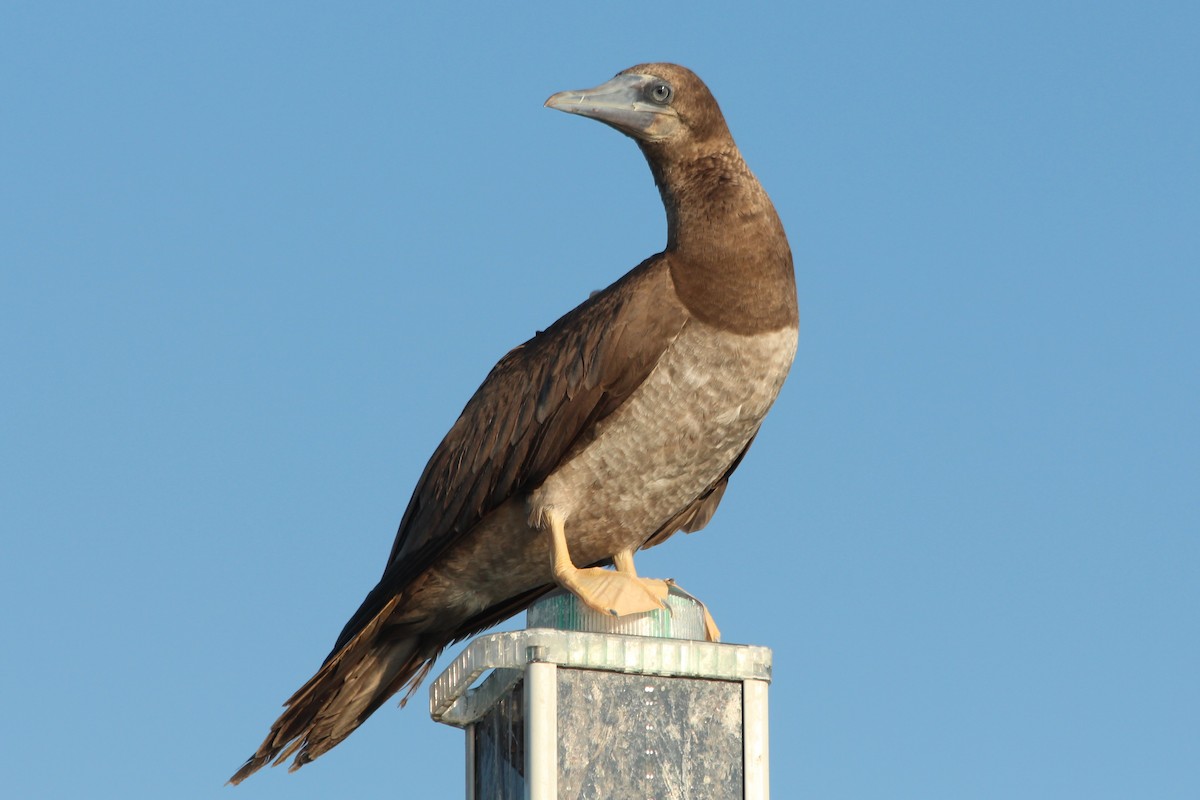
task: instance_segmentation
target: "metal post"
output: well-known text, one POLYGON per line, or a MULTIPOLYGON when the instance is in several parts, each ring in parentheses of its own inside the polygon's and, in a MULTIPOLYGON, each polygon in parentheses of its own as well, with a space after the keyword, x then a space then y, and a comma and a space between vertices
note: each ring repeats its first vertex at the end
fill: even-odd
POLYGON ((744 764, 744 800, 769 800, 768 704, 767 700, 768 682, 763 680, 745 680, 743 686, 744 764))
POLYGON ((552 597, 530 610, 530 624, 555 625, 566 619, 574 628, 614 624, 622 626, 621 633, 539 627, 478 637, 430 687, 431 713, 435 720, 468 729, 467 800, 556 800, 559 796, 603 798, 687 797, 691 800, 769 800, 767 691, 771 675, 771 653, 764 647, 704 642, 702 606, 673 586, 667 610, 640 615, 646 619, 586 620, 587 610, 571 607, 573 597, 552 597))
POLYGON ((558 800, 557 773, 557 668, 555 664, 540 660, 541 648, 529 647, 529 660, 525 670, 524 716, 525 720, 525 758, 526 800, 558 800))
POLYGON ((475 726, 473 723, 466 726, 466 746, 465 750, 466 760, 465 766, 466 776, 466 800, 475 800, 476 778, 475 770, 476 758, 475 726))

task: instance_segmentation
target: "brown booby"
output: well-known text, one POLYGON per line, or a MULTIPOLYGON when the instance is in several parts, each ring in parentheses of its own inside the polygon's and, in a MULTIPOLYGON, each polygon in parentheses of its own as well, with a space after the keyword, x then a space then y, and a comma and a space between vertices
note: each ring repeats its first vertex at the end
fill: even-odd
POLYGON ((635 139, 648 162, 667 212, 667 247, 499 360, 429 460, 409 502, 381 579, 346 625, 319 671, 290 698, 261 746, 230 780, 237 784, 273 759, 277 765, 294 754, 293 771, 337 745, 389 698, 405 687, 409 698, 442 649, 513 615, 558 585, 597 610, 620 615, 660 608, 667 584, 636 576, 633 552, 706 525, 781 388, 797 346, 798 310, 791 254, 781 222, 768 196, 741 157, 716 101, 696 75, 677 65, 657 63, 634 66, 594 89, 555 93, 545 106, 598 120, 635 139))

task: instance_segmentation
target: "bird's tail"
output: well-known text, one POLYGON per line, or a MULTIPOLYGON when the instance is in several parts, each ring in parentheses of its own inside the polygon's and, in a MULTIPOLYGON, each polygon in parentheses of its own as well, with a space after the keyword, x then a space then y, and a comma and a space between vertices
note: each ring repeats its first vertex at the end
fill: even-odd
POLYGON ((294 771, 331 749, 350 734, 390 697, 408 684, 409 688, 402 703, 407 701, 431 667, 437 648, 431 653, 421 646, 421 637, 417 635, 384 643, 367 643, 360 634, 331 656, 317 673, 285 703, 286 709, 272 726, 270 732, 258 749, 230 779, 229 783, 236 785, 272 760, 275 766, 296 754, 289 771, 294 771))

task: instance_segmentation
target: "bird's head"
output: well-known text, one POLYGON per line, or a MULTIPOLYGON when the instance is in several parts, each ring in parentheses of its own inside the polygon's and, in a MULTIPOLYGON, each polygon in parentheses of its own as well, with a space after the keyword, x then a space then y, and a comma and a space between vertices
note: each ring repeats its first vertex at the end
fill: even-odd
POLYGON ((558 92, 548 99, 544 106, 598 120, 632 137, 644 146, 666 145, 676 147, 689 145, 702 147, 709 140, 728 137, 728 130, 718 105, 706 86, 692 71, 678 65, 666 63, 648 63, 629 68, 602 85, 587 90, 558 92))

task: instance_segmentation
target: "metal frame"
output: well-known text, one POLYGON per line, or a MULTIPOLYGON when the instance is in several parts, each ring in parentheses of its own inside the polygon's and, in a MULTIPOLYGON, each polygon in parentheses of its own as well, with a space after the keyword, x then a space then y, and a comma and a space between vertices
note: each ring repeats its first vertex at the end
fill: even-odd
POLYGON ((467 729, 467 800, 475 800, 474 723, 524 679, 525 751, 526 788, 528 800, 557 800, 558 766, 558 666, 616 672, 742 682, 744 799, 769 800, 768 715, 768 688, 771 677, 771 651, 765 647, 536 628, 484 636, 473 641, 430 687, 430 713, 436 721, 467 729), (478 679, 490 670, 490 674, 481 683, 478 679))

